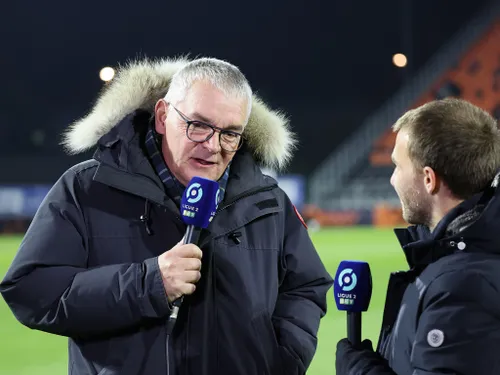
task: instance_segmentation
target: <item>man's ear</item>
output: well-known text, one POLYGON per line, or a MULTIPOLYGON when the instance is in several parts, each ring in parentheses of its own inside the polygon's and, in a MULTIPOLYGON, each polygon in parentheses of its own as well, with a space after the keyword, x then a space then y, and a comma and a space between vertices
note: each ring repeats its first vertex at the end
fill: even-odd
POLYGON ((441 183, 440 179, 436 174, 434 170, 430 167, 424 167, 423 171, 424 185, 425 187, 427 192, 431 195, 433 195, 439 192, 440 187, 441 183))
POLYGON ((162 135, 166 133, 166 120, 168 112, 169 106, 167 102, 163 99, 159 99, 161 100, 158 100, 155 106, 155 129, 158 134, 162 134, 162 135))

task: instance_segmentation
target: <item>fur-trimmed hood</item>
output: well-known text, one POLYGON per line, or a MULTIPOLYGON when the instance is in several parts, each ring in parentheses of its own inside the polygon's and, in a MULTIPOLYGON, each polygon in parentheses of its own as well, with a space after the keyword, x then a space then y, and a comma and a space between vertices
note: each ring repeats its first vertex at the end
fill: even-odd
MULTIPOLYGON (((118 69, 115 77, 99 96, 90 113, 74 123, 64 132, 62 144, 69 154, 76 154, 87 150, 95 146, 100 138, 107 133, 126 116, 136 110, 143 109, 154 113, 155 102, 166 95, 172 76, 189 60, 182 58, 177 59, 145 60, 131 62, 118 69)), ((263 101, 254 94, 252 108, 249 120, 244 132, 245 140, 256 161, 266 167, 280 170, 284 168, 290 160, 296 144, 296 139, 290 130, 288 121, 282 112, 270 110, 263 101)))

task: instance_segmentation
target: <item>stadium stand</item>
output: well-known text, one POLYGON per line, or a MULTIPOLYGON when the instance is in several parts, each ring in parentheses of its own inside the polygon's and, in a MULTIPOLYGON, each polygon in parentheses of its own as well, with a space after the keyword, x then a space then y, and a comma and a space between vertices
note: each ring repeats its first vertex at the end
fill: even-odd
MULTIPOLYGON (((486 33, 463 57, 456 66, 451 68, 440 80, 411 107, 417 107, 431 100, 447 97, 459 97, 469 101, 487 110, 498 119, 500 119, 500 19, 497 20, 486 33)), ((391 165, 390 155, 395 142, 395 134, 389 129, 375 141, 373 149, 370 155, 370 165, 376 169, 380 167, 384 168, 391 165)))
POLYGON ((395 135, 391 129, 392 123, 405 111, 437 98, 454 97, 461 97, 487 110, 500 120, 500 1, 492 9, 488 9, 469 25, 438 53, 436 57, 409 86, 404 88, 362 126, 360 131, 316 170, 309 182, 310 204, 303 208, 305 219, 314 219, 322 225, 337 225, 342 214, 355 224, 396 225, 402 223, 399 201, 389 182, 392 171, 391 153, 394 145, 395 135), (333 215, 337 220, 327 219, 333 215))

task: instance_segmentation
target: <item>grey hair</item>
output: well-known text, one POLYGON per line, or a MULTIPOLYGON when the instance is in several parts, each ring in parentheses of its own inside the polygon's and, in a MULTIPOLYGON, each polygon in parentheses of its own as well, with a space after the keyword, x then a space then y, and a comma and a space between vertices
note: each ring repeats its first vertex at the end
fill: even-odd
POLYGON ((206 80, 220 90, 227 96, 241 98, 247 100, 247 110, 245 124, 247 123, 249 118, 252 107, 253 92, 246 78, 240 70, 234 65, 222 60, 214 58, 199 58, 188 63, 173 75, 169 89, 164 99, 168 102, 175 102, 183 100, 192 84, 196 81, 206 80))

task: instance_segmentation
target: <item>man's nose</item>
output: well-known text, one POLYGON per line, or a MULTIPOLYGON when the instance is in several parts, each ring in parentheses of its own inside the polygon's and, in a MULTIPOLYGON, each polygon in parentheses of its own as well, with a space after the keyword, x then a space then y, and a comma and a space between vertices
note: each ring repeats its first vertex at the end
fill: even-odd
POLYGON ((204 143, 209 150, 215 153, 220 152, 221 150, 220 142, 219 137, 220 139, 219 134, 218 132, 214 132, 214 133, 210 139, 204 142, 204 143))

